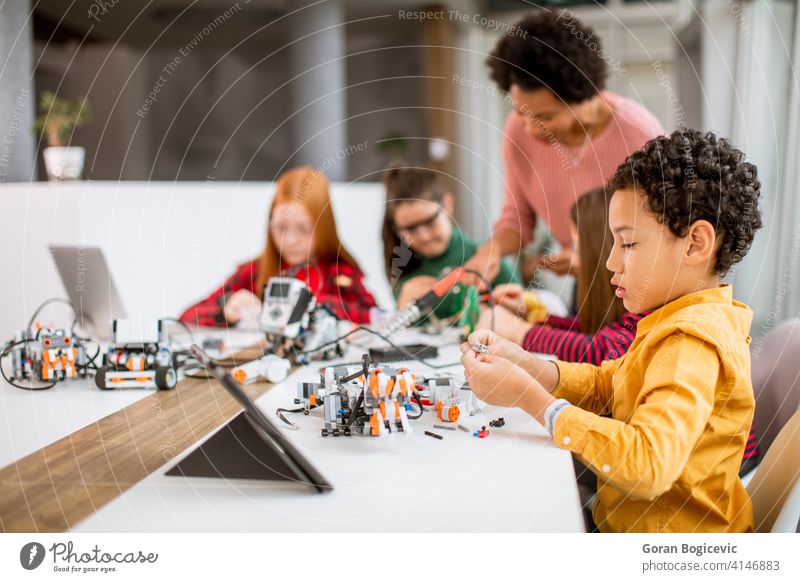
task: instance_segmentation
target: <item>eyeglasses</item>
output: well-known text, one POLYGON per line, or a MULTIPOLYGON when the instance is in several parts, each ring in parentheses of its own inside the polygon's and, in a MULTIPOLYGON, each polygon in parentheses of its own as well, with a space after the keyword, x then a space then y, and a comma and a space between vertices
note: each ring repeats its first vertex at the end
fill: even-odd
POLYGON ((398 235, 405 237, 414 236, 422 229, 430 229, 439 217, 442 211, 441 207, 431 216, 423 220, 407 226, 401 227, 395 224, 394 228, 398 235))

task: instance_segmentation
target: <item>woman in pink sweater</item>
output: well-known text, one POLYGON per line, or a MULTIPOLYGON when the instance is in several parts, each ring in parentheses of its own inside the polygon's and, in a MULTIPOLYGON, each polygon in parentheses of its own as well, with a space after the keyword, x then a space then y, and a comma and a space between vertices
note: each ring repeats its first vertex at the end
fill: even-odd
POLYGON ((604 89, 611 59, 602 49, 591 28, 584 25, 568 11, 557 12, 541 11, 523 18, 497 45, 488 60, 492 78, 507 95, 513 108, 505 124, 502 150, 504 159, 506 191, 501 216, 495 224, 492 238, 480 248, 465 266, 483 273, 490 281, 496 274, 502 257, 518 253, 531 240, 537 219, 542 218, 563 251, 555 256, 534 258, 525 265, 524 274, 527 280, 539 265, 563 275, 572 271, 572 255, 569 222, 569 210, 581 194, 604 184, 626 157, 650 139, 664 132, 655 116, 637 102, 604 89))

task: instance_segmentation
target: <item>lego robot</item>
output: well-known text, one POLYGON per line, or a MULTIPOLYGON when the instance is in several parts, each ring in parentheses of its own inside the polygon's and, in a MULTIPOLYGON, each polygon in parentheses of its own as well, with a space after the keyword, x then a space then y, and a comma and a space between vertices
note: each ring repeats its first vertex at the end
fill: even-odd
POLYGON ((366 359, 363 367, 342 366, 328 367, 320 370, 320 382, 301 382, 298 386, 298 401, 304 405, 306 415, 312 408, 322 405, 324 413, 324 426, 321 430, 322 436, 350 436, 354 434, 379 437, 395 432, 412 433, 408 413, 412 408, 416 383, 415 375, 405 368, 396 368, 384 365, 370 365, 366 359))
POLYGON ((18 333, 6 349, 11 358, 12 373, 10 379, 14 381, 34 381, 54 383, 74 378, 83 378, 87 376, 85 347, 82 342, 63 329, 53 328, 40 328, 34 333, 27 331, 18 333))
POLYGON ((279 356, 293 359, 299 364, 306 364, 310 360, 332 359, 343 355, 342 343, 334 341, 338 338, 338 320, 324 307, 317 305, 314 295, 303 281, 289 277, 272 277, 264 288, 262 309, 259 319, 260 329, 266 333, 274 351, 279 356))
POLYGON ((103 358, 103 365, 97 372, 95 378, 96 385, 102 389, 133 388, 154 388, 165 390, 174 388, 177 383, 177 374, 173 356, 170 350, 166 330, 162 320, 143 322, 131 320, 113 320, 112 325, 112 342, 103 358))

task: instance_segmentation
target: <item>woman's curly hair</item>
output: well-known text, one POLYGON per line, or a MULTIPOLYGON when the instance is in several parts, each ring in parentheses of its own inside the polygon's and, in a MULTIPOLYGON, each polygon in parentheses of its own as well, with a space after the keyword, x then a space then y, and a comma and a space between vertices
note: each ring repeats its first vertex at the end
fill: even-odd
POLYGON ((487 60, 491 77, 503 91, 508 91, 513 83, 528 91, 546 87, 566 103, 579 103, 594 96, 604 88, 608 70, 607 62, 602 57, 602 48, 591 27, 585 25, 567 11, 556 13, 542 11, 528 15, 514 25, 513 33, 507 34, 499 41, 487 60))
POLYGON ((739 262, 750 249, 755 233, 763 225, 759 209, 760 187, 756 166, 745 161, 745 155, 723 138, 719 138, 713 133, 681 128, 668 136, 661 136, 648 141, 643 148, 631 154, 616 171, 608 184, 612 191, 633 188, 645 196, 647 204, 660 222, 666 225, 675 236, 686 237, 690 225, 698 220, 706 220, 713 225, 720 240, 720 245, 716 255, 715 272, 724 276, 735 263, 739 262))

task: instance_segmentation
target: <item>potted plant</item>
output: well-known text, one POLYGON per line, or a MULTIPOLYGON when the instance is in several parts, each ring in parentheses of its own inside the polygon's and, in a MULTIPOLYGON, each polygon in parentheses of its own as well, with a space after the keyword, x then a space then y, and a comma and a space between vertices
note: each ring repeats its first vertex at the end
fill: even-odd
POLYGON ((77 102, 71 101, 57 96, 51 92, 43 92, 40 101, 41 112, 36 121, 36 129, 44 134, 48 147, 44 148, 43 154, 47 173, 49 180, 75 180, 82 178, 85 156, 85 148, 67 145, 70 141, 74 129, 82 125, 90 119, 89 104, 85 98, 77 102))

